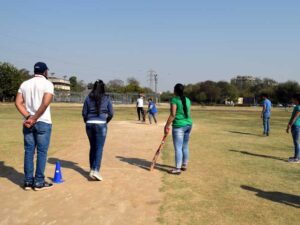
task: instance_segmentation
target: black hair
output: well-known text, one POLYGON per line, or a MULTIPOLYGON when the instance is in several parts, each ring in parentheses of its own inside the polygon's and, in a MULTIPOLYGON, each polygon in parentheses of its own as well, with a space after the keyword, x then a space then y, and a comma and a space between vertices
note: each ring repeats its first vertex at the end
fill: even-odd
POLYGON ((149 98, 148 101, 152 101, 152 98, 149 98))
POLYGON ((182 102, 184 112, 186 119, 188 116, 186 101, 186 97, 184 95, 184 85, 180 84, 182 83, 177 83, 174 87, 174 93, 178 96, 179 96, 182 102))
POLYGON ((269 98, 267 97, 269 97, 267 93, 263 92, 265 93, 261 93, 261 97, 269 98))
POLYGON ((298 101, 299 104, 300 102, 300 93, 294 93, 292 96, 292 98, 298 101))
POLYGON ((101 104, 102 99, 105 94, 105 85, 103 81, 102 80, 98 80, 94 83, 92 91, 90 92, 89 97, 95 101, 95 106, 98 117, 100 112, 99 112, 101 104))

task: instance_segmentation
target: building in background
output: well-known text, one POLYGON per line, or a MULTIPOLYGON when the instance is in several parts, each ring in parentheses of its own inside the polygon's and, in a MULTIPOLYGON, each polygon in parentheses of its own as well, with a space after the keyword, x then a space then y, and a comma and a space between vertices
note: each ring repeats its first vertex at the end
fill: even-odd
POLYGON ((239 75, 231 79, 231 84, 233 84, 239 88, 239 89, 243 89, 249 87, 249 86, 253 86, 259 82, 259 79, 253 76, 247 76, 249 75, 243 76, 239 75))
POLYGON ((70 93, 71 88, 70 85, 70 81, 65 79, 54 77, 48 77, 48 80, 52 82, 54 86, 54 90, 60 92, 66 92, 70 93))

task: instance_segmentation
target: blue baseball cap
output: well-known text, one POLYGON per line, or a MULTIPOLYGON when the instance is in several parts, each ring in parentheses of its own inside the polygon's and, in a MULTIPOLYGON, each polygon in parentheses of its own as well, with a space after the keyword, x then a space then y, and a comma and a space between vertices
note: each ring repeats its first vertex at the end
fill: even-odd
POLYGON ((47 69, 48 71, 48 68, 46 64, 42 62, 37 62, 34 66, 34 73, 37 74, 43 74, 47 69))

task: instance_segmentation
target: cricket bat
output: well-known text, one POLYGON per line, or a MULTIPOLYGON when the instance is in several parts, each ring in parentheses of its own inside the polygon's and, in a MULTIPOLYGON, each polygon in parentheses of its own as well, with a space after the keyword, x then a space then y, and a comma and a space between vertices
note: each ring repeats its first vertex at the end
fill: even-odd
POLYGON ((154 168, 159 155, 164 145, 169 132, 169 129, 168 132, 164 135, 158 148, 152 160, 151 167, 150 165, 150 170, 151 172, 154 168))

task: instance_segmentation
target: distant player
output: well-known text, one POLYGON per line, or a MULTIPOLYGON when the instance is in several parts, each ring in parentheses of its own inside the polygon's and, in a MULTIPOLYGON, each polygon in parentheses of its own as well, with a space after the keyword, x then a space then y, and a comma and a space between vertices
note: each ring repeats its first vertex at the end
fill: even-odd
POLYGON ((269 136, 270 132, 270 124, 271 106, 272 106, 271 102, 268 98, 268 95, 264 93, 263 95, 262 93, 263 102, 263 106, 261 114, 261 118, 263 119, 263 135, 265 136, 269 136))
POLYGON ((141 119, 141 115, 142 117, 142 121, 145 122, 145 116, 144 107, 143 109, 144 104, 143 95, 141 94, 139 94, 139 98, 137 100, 136 105, 138 117, 139 122, 141 119))
POLYGON ((158 111, 157 110, 155 103, 153 102, 151 98, 149 98, 148 101, 148 111, 147 109, 150 124, 152 124, 152 117, 155 123, 156 124, 157 124, 157 120, 156 116, 158 111))
POLYGON ((297 106, 295 106, 293 111, 289 122, 287 126, 286 132, 289 133, 290 128, 291 130, 294 146, 294 152, 295 150, 294 157, 289 157, 289 162, 294 163, 299 163, 300 161, 300 153, 299 142, 300 124, 300 93, 293 95, 292 102, 297 106))

